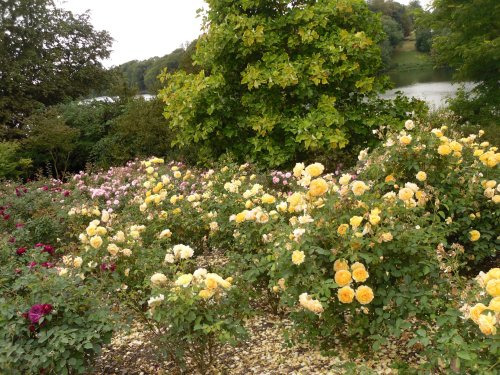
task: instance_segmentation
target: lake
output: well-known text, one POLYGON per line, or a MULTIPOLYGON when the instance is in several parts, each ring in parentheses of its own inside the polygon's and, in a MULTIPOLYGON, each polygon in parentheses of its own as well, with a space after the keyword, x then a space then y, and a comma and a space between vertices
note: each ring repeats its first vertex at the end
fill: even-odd
MULTIPOLYGON (((401 91, 405 96, 412 97, 426 101, 429 106, 434 109, 440 108, 446 106, 446 102, 447 98, 454 97, 457 90, 461 87, 461 83, 452 83, 448 81, 443 81, 441 82, 417 82, 410 85, 395 88, 395 89, 387 91, 383 94, 379 95, 383 98, 388 99, 394 98, 396 96, 396 92, 401 91)), ((466 89, 471 89, 474 85, 467 81, 465 84, 466 89)))
MULTIPOLYGON (((417 64, 406 68, 395 69, 387 73, 394 84, 395 88, 384 93, 380 97, 388 99, 396 97, 396 92, 401 91, 405 96, 417 98, 426 101, 429 106, 435 109, 443 107, 447 105, 446 100, 451 97, 454 97, 461 84, 451 82, 452 74, 451 70, 439 69, 434 69, 430 63, 426 64, 417 64)), ((466 81, 465 86, 468 90, 474 87, 472 83, 466 81)), ((413 52, 399 52, 399 56, 411 53, 413 52)))

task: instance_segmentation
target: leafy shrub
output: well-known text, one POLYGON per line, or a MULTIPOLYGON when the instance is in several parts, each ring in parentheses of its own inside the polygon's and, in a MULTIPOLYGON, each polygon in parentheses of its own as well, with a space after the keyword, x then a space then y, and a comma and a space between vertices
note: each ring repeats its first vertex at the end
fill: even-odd
POLYGON ((85 373, 91 363, 93 357, 100 352, 102 345, 109 342, 116 325, 116 318, 99 298, 97 293, 101 288, 97 280, 93 278, 84 279, 78 272, 69 272, 54 268, 53 255, 35 248, 22 253, 12 251, 8 246, 1 246, 2 257, 8 261, 1 266, 0 303, 0 370, 7 373, 18 374, 43 372, 60 374, 77 373, 85 373))
POLYGON ((245 312, 245 299, 242 292, 232 285, 232 278, 224 279, 216 273, 208 273, 206 269, 198 269, 192 273, 179 274, 174 283, 170 281, 161 273, 157 273, 151 276, 153 291, 148 303, 152 319, 155 323, 158 344, 166 355, 176 361, 181 368, 185 367, 185 359, 186 355, 192 358, 200 372, 204 374, 213 362, 217 348, 226 343, 234 344, 243 338, 246 333, 242 324, 242 318, 245 312))
POLYGON ((0 160, 3 160, 0 164, 0 180, 9 179, 16 179, 23 175, 25 175, 27 171, 31 166, 31 159, 27 158, 23 158, 19 156, 20 146, 17 142, 0 142, 0 160))
POLYGON ((249 160, 269 166, 287 165, 311 152, 327 153, 357 140, 371 138, 373 113, 366 117, 365 101, 387 86, 387 80, 377 75, 381 62, 378 43, 383 37, 379 20, 362 1, 326 1, 304 4, 287 4, 276 0, 267 5, 257 1, 246 1, 244 5, 233 2, 214 0, 208 2, 209 6, 206 16, 207 33, 199 39, 194 61, 204 69, 198 74, 175 73, 161 76, 166 85, 160 94, 166 103, 165 114, 173 131, 175 145, 183 146, 195 143, 202 154, 214 159, 227 152, 241 162, 249 160))

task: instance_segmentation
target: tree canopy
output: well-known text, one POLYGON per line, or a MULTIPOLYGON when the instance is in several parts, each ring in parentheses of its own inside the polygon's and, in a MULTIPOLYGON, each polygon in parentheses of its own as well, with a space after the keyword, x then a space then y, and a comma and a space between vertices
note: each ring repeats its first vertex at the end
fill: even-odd
POLYGON ((498 108, 499 87, 498 83, 500 71, 500 3, 496 0, 477 0, 473 1, 465 0, 433 0, 432 27, 435 32, 432 46, 436 60, 439 65, 449 66, 455 69, 455 77, 460 80, 470 80, 480 83, 479 93, 490 98, 498 108))
POLYGON ((194 142, 203 150, 215 156, 228 152, 240 159, 249 158, 273 165, 280 165, 303 153, 342 148, 355 136, 362 137, 371 131, 369 121, 363 114, 366 98, 372 96, 385 85, 385 80, 377 75, 381 62, 380 51, 377 43, 384 38, 379 19, 367 6, 363 0, 297 0, 291 2, 287 0, 208 0, 209 9, 205 15, 205 34, 200 37, 194 59, 195 63, 205 69, 197 74, 179 73, 162 77, 168 83, 162 94, 166 104, 165 113, 176 136, 175 143, 182 146, 194 142))
POLYGON ((56 104, 68 98, 75 98, 88 94, 91 90, 101 88, 105 83, 106 72, 100 60, 109 57, 112 40, 108 32, 95 30, 89 21, 89 14, 74 15, 70 12, 57 8, 53 0, 1 0, 0 5, 0 124, 11 133, 13 128, 18 128, 26 117, 30 115, 35 109, 56 104))

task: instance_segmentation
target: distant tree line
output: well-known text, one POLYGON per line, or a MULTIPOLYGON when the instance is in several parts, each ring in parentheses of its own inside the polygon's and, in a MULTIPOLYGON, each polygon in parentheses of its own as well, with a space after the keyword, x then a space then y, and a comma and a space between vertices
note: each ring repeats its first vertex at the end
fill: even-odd
POLYGON ((155 93, 161 88, 160 83, 157 77, 165 67, 169 72, 173 72, 179 69, 183 70, 189 73, 194 73, 198 71, 197 67, 193 66, 192 60, 192 56, 196 48, 197 39, 182 47, 178 48, 172 52, 162 57, 155 57, 145 60, 133 60, 120 65, 114 69, 122 74, 129 87, 136 90, 140 93, 155 93))
POLYGON ((376 13, 380 14, 383 29, 386 35, 385 39, 380 44, 384 69, 390 69, 392 61, 392 55, 396 46, 406 38, 410 36, 412 32, 415 32, 415 46, 418 51, 423 52, 430 52, 431 46, 431 29, 424 20, 429 13, 423 10, 418 0, 411 1, 408 6, 391 0, 368 0, 369 9, 376 13))

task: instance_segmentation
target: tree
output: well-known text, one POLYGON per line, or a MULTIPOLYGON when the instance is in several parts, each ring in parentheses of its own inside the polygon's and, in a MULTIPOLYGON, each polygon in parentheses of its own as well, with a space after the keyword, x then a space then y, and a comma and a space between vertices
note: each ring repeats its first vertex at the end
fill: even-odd
POLYGON ((57 8, 53 0, 1 0, 0 5, 0 125, 12 129, 22 126, 23 120, 37 109, 59 103, 68 98, 77 98, 105 85, 106 72, 99 60, 109 57, 112 39, 106 31, 96 31, 90 23, 88 14, 74 15, 70 12, 57 8))
POLYGON ((15 142, 0 142, 0 180, 5 179, 14 179, 19 178, 20 175, 25 174, 27 170, 31 165, 31 160, 28 158, 24 158, 19 155, 20 147, 19 143, 15 142))
POLYGON ((455 69, 455 79, 473 81, 479 84, 475 89, 472 98, 478 99, 478 110, 487 111, 498 117, 500 97, 499 81, 500 75, 500 3, 496 0, 477 0, 473 2, 466 0, 433 0, 432 27, 435 32, 432 45, 435 59, 438 65, 451 67, 455 69))
POLYGON ((23 140, 23 146, 32 158, 34 163, 35 167, 42 167, 51 166, 50 171, 58 179, 63 178, 68 168, 70 157, 76 146, 76 141, 79 135, 79 130, 68 127, 59 112, 54 108, 50 108, 49 110, 34 114, 26 119, 28 134, 27 138, 23 140))
POLYGON ((201 153, 216 157, 228 152, 241 160, 248 158, 270 165, 281 165, 295 159, 303 159, 315 151, 329 152, 343 147, 355 139, 367 139, 371 133, 370 126, 375 125, 376 117, 367 118, 363 112, 367 98, 374 96, 388 82, 377 74, 381 64, 380 50, 377 44, 383 37, 379 17, 369 10, 363 0, 244 0, 208 0, 209 9, 205 15, 204 34, 200 37, 194 59, 195 63, 204 69, 197 74, 176 73, 163 75, 162 79, 168 85, 160 92, 166 104, 165 113, 175 136, 174 144, 182 146, 195 142, 201 153))

